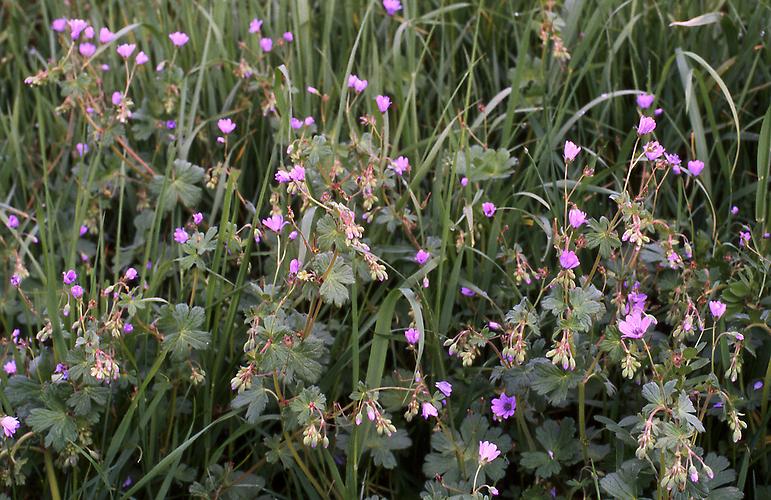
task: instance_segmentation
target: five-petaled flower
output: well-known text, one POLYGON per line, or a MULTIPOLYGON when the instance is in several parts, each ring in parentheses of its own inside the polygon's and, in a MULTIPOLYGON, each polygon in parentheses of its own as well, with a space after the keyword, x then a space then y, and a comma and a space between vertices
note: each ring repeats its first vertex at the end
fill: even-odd
POLYGON ((136 48, 136 44, 122 44, 117 47, 116 51, 119 55, 125 59, 129 58, 136 48))
POLYGON ((577 208, 574 208, 569 211, 569 222, 572 227, 576 229, 582 226, 586 221, 586 213, 577 208))
POLYGON ((709 301, 709 308, 712 315, 714 319, 719 319, 726 311, 727 306, 724 302, 717 300, 719 301, 709 301))
POLYGON ((420 336, 420 334, 418 330, 412 327, 411 327, 404 331, 405 338, 410 345, 414 345, 418 343, 420 336))
POLYGON ((397 12, 402 9, 402 3, 398 0, 383 0, 383 6, 388 16, 393 16, 397 12))
POLYGON ((283 216, 280 214, 274 214, 270 217, 262 220, 262 222, 265 226, 271 230, 276 233, 280 233, 285 225, 286 226, 289 222, 284 220, 283 216))
POLYGON ((236 125, 231 119, 227 118, 218 120, 217 124, 219 129, 223 134, 227 135, 233 132, 236 128, 236 125))
POLYGON ((450 397, 452 393, 452 386, 450 382, 446 381, 442 380, 444 381, 440 381, 435 384, 437 388, 437 389, 443 393, 445 397, 450 397))
POLYGON ((430 253, 422 249, 419 249, 415 256, 415 261, 420 265, 424 265, 430 258, 430 253))
POLYGON ((177 47, 181 47, 188 43, 189 39, 188 35, 183 32, 174 32, 169 34, 169 38, 173 44, 177 47))
POLYGON ((422 414, 423 418, 427 420, 428 418, 432 417, 438 417, 438 411, 434 405, 428 402, 424 402, 421 407, 422 409, 422 414))
POLYGON ((580 152, 582 148, 571 141, 566 141, 564 145, 563 156, 566 163, 569 163, 575 160, 575 159, 580 152))
POLYGON ((483 465, 489 463, 493 461, 499 457, 501 453, 496 444, 492 443, 488 441, 479 441, 479 463, 483 465))
POLYGON ((491 218, 494 216, 497 209, 493 202, 484 202, 482 205, 482 209, 484 214, 487 218, 491 218))
POLYGON ((699 160, 690 160, 687 165, 688 170, 693 176, 697 176, 701 173, 705 166, 703 162, 699 160))
POLYGON ((182 244, 186 243, 189 240, 190 236, 184 228, 180 227, 179 227, 175 229, 174 235, 174 239, 177 243, 182 244))
POLYGON ((568 250, 563 250, 559 258, 560 264, 562 268, 567 270, 576 268, 581 264, 575 252, 568 250))
POLYGON ((0 427, 2 427, 5 437, 8 438, 13 437, 13 436, 20 426, 19 420, 16 418, 8 415, 4 415, 0 420, 0 427))
POLYGON ((637 129, 638 135, 644 135, 649 133, 653 131, 656 127, 656 123, 654 119, 650 117, 646 116, 641 116, 637 129))
POLYGON ((623 338, 639 339, 642 338, 649 328, 657 323, 655 318, 653 316, 643 313, 639 310, 633 310, 631 314, 628 314, 624 320, 620 321, 618 325, 623 338))
POLYGON ((637 96, 636 101, 638 106, 642 109, 646 109, 650 107, 655 99, 655 95, 644 93, 637 96))
POLYGON ((508 396, 504 391, 498 398, 494 398, 491 402, 491 409, 494 415, 498 419, 507 419, 514 415, 516 410, 516 396, 508 396))
POLYGON ((378 108, 381 113, 385 114, 391 105, 391 101, 390 97, 383 95, 378 95, 376 98, 376 103, 378 108))
POLYGON ((401 176, 410 171, 410 166, 408 158, 400 155, 397 159, 391 162, 390 167, 397 175, 401 176))

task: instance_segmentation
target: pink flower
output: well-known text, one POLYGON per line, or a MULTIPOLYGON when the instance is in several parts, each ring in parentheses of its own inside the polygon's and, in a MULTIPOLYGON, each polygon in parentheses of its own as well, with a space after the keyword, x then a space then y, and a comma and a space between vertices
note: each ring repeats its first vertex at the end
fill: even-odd
POLYGON ((368 81, 360 79, 357 75, 350 75, 348 81, 348 87, 354 89, 357 93, 361 93, 366 89, 368 85, 368 81))
POLYGON ((495 206, 492 202, 485 202, 482 204, 482 208, 484 215, 488 218, 492 218, 497 210, 495 206))
POLYGON ((289 173, 290 179, 297 182, 301 182, 305 180, 305 168, 300 165, 294 165, 292 169, 289 173))
POLYGON ((638 310, 634 310, 632 313, 626 316, 625 320, 620 321, 618 325, 623 338, 637 339, 642 338, 652 324, 657 324, 655 319, 652 315, 644 314, 638 310))
POLYGON ((67 23, 67 19, 65 18, 56 18, 58 19, 54 19, 51 25, 51 29, 57 32, 62 32, 66 29, 67 23))
POLYGON ((496 444, 486 441, 479 441, 479 463, 482 464, 490 463, 499 457, 501 453, 496 444))
POLYGON ((750 242, 751 238, 751 233, 748 231, 740 231, 739 234, 739 246, 741 247, 745 247, 750 242))
POLYGON ((290 125, 292 129, 297 130, 303 127, 303 121, 293 116, 290 120, 290 125))
POLYGON ((577 156, 580 152, 582 148, 570 141, 566 141, 564 145, 563 157, 566 163, 572 162, 577 156))
POLYGON ((460 291, 462 295, 466 296, 467 297, 472 297, 476 295, 475 291, 467 287, 461 287, 460 291))
POLYGON ((701 173, 704 168, 704 163, 699 160, 693 160, 688 162, 688 170, 693 176, 697 176, 701 173))
POLYGON ((576 229, 582 226, 586 221, 586 213, 582 211, 577 208, 574 208, 569 211, 569 222, 572 227, 576 229))
POLYGON ((709 308, 712 315, 714 319, 718 319, 725 314, 727 308, 726 304, 720 301, 709 301, 709 308))
POLYGON ((124 333, 129 334, 133 332, 134 328, 133 324, 129 322, 128 322, 124 324, 123 331, 124 333))
POLYGON ((302 263, 303 262, 298 259, 292 259, 290 263, 289 269, 291 274, 295 274, 295 275, 299 272, 302 267, 302 263))
POLYGON ((418 343, 420 336, 420 332, 416 329, 411 327, 404 331, 405 338, 410 345, 414 345, 418 343))
POLYGON ((656 141, 652 141, 647 143, 644 147, 644 153, 647 158, 651 161, 655 160, 660 157, 665 153, 665 149, 656 141))
POLYGON ((86 42, 80 44, 78 49, 80 54, 85 57, 92 57, 96 50, 96 46, 94 44, 86 42))
POLYGON ((438 417, 438 411, 435 406, 428 402, 424 402, 421 407, 422 409, 422 414, 423 418, 427 420, 431 417, 438 417))
POLYGON ((390 164, 390 168, 395 171, 397 175, 401 176, 405 173, 409 172, 410 168, 409 159, 403 156, 400 156, 390 164))
POLYGON ((136 44, 122 44, 117 47, 116 51, 119 55, 125 59, 129 58, 136 48, 136 44))
POLYGON ((261 38, 260 42, 260 46, 263 52, 269 52, 272 50, 273 46, 273 42, 271 38, 264 37, 266 38, 261 38))
POLYGON ((102 27, 99 32, 99 39, 100 43, 105 44, 109 43, 115 39, 115 37, 114 33, 109 30, 108 28, 104 27, 102 27))
POLYGON ((267 227, 276 233, 280 233, 285 225, 286 226, 290 222, 284 221, 282 214, 274 214, 270 217, 262 220, 262 223, 267 227))
POLYGON ((660 108, 656 108, 654 112, 654 116, 658 117, 659 116, 664 112, 663 108, 659 107, 660 108))
POLYGON ((84 292, 83 288, 79 285, 74 285, 70 290, 71 293, 74 298, 79 299, 83 296, 84 292))
POLYGON ((190 236, 184 228, 180 227, 179 227, 175 229, 174 236, 173 236, 175 241, 180 244, 184 244, 185 243, 189 240, 190 236))
POLYGON ((507 419, 515 414, 516 406, 516 396, 509 396, 504 392, 499 397, 492 400, 491 405, 491 409, 494 415, 499 419, 507 419))
POLYGON ((739 208, 735 205, 731 207, 730 211, 731 215, 735 216, 739 214, 739 208))
POLYGON ((132 267, 131 267, 126 270, 126 271, 124 276, 127 282, 128 281, 133 281, 138 275, 138 273, 136 269, 132 267))
POLYGON ((293 230, 289 235, 289 239, 293 241, 299 236, 299 233, 295 230, 293 230))
POLYGON ((641 116, 637 130, 638 135, 644 135, 649 133, 653 131, 656 127, 656 123, 654 119, 650 117, 646 116, 641 116))
POLYGON ((13 375, 17 373, 17 367, 15 362, 16 361, 12 359, 5 363, 3 367, 3 368, 6 374, 9 375, 13 375))
POLYGON ((447 381, 440 381, 435 384, 438 389, 446 396, 444 397, 450 397, 452 392, 452 384, 447 381))
POLYGON ((422 249, 419 249, 415 256, 415 261, 420 265, 424 265, 430 258, 430 253, 422 249))
POLYGON ((203 214, 199 212, 194 214, 193 215, 193 220, 194 224, 198 225, 201 224, 204 218, 203 214))
POLYGON ((75 148, 77 152, 79 157, 83 157, 84 156, 88 153, 89 149, 88 145, 84 143, 77 143, 75 148))
POLYGON ((7 415, 0 418, 0 425, 3 429, 5 438, 11 438, 19 428, 20 424, 17 418, 7 415))
POLYGON ((283 39, 287 42, 292 42, 294 39, 293 34, 290 32, 285 32, 282 36, 283 39))
POLYGON ((388 96, 382 95, 378 95, 376 98, 376 103, 378 108, 381 113, 385 114, 391 105, 391 100, 388 96))
POLYGON ((249 28, 249 32, 252 33, 259 33, 263 24, 263 21, 257 18, 254 18, 250 23, 249 28))
POLYGON ((309 116, 305 118, 303 122, 306 127, 309 127, 315 124, 315 119, 311 116, 309 116))
POLYGON ((19 287, 22 281, 22 278, 17 274, 13 274, 10 278, 10 283, 12 287, 17 288, 19 287))
POLYGON ((655 96, 651 94, 639 94, 636 99, 637 105, 642 109, 646 109, 650 107, 655 99, 655 96))
POLYGON ((17 229, 20 224, 19 220, 16 216, 12 214, 8 216, 8 227, 11 229, 17 229))
POLYGON ((188 43, 189 39, 188 35, 182 32, 175 32, 170 34, 169 33, 169 38, 176 47, 181 47, 188 43))
POLYGON ((306 91, 311 94, 319 96, 320 94, 319 90, 312 86, 307 86, 306 91))
POLYGON ((681 159, 677 154, 673 154, 665 153, 665 158, 667 162, 671 165, 672 171, 674 175, 680 175, 681 171, 680 164, 681 166, 681 159))
POLYGON ((77 280, 78 276, 76 272, 72 269, 71 269, 62 274, 63 278, 63 283, 67 285, 69 285, 73 283, 77 280))
POLYGON ((489 321, 488 324, 488 328, 492 330, 501 330, 502 328, 500 324, 496 322, 492 321, 489 321))
POLYGON ((460 184, 464 187, 466 187, 467 186, 469 181, 467 177, 462 177, 460 181, 460 184))
POLYGON ((275 180, 280 183, 287 183, 291 181, 292 180, 291 175, 290 173, 283 170, 280 170, 276 172, 275 176, 275 180))
POLYGON ((91 39, 93 38, 95 33, 93 27, 89 26, 87 26, 83 32, 84 37, 87 39, 91 39))
POLYGON ((135 56, 135 61, 137 65, 142 65, 148 62, 149 61, 149 57, 142 51, 141 51, 135 56))
POLYGON ((67 21, 69 27, 71 31, 71 36, 72 40, 78 39, 81 33, 88 27, 88 23, 81 19, 72 19, 67 21))
POLYGON ((114 91, 111 97, 111 101, 114 106, 119 106, 121 103, 123 99, 122 93, 118 91, 114 91))
POLYGON ((567 270, 576 268, 580 265, 580 261, 574 252, 567 250, 563 250, 559 258, 560 264, 562 268, 567 270))
POLYGON ((231 119, 227 118, 228 119, 222 119, 218 120, 217 124, 219 129, 223 134, 227 135, 231 133, 236 129, 236 125, 231 119))
POLYGON ((402 10, 402 3, 398 0, 383 0, 382 4, 388 16, 392 16, 398 11, 402 10))

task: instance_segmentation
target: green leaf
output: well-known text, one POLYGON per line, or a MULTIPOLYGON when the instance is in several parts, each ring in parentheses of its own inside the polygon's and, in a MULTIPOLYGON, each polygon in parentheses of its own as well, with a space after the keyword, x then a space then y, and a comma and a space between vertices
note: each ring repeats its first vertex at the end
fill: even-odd
POLYGON ((32 410, 26 420, 27 424, 37 433, 47 432, 45 439, 45 445, 60 450, 69 442, 77 440, 77 426, 74 420, 63 411, 36 408, 32 410))
POLYGON ((581 377, 573 371, 566 370, 562 370, 547 360, 542 358, 531 361, 529 365, 533 366, 531 387, 539 394, 547 398, 552 405, 560 405, 566 401, 569 392, 577 387, 581 377))
POLYGON ((172 356, 177 359, 182 359, 187 355, 190 349, 199 350, 207 350, 210 340, 210 333, 199 329, 203 324, 205 317, 204 308, 196 306, 191 309, 187 304, 182 303, 175 306, 167 305, 159 322, 159 327, 165 336, 163 342, 164 347, 172 352, 172 356))
POLYGON ((399 429, 390 436, 374 433, 369 433, 365 445, 372 452, 372 456, 375 466, 387 469, 394 469, 397 465, 396 457, 393 453, 394 450, 400 450, 408 448, 413 443, 404 429, 399 429))
POLYGON ((343 305, 349 298, 349 293, 346 285, 353 284, 355 280, 352 268, 344 262, 343 258, 339 255, 332 264, 332 253, 325 253, 317 256, 314 262, 314 268, 318 275, 322 276, 326 275, 320 288, 320 292, 323 300, 328 303, 332 303, 339 307, 343 305))
POLYGON ((200 200, 202 191, 200 187, 196 186, 204 177, 204 169, 189 162, 178 159, 174 161, 174 168, 171 176, 168 180, 163 176, 156 175, 150 183, 151 192, 159 197, 163 192, 163 196, 159 201, 159 207, 165 211, 169 211, 173 209, 178 202, 189 208, 194 208, 200 200), (164 183, 166 183, 166 189, 163 191, 164 183))
POLYGON ((547 453, 538 451, 540 452, 523 452, 520 460, 520 464, 527 469, 534 470, 537 475, 542 478, 548 478, 560 472, 561 466, 557 460, 550 457, 547 453))
POLYGON ((232 408, 237 409, 247 406, 246 417, 247 422, 252 424, 256 423, 258 418, 264 411, 268 402, 268 397, 260 379, 255 379, 251 388, 237 395, 231 403, 232 408))
POLYGON ((71 407, 76 415, 81 416, 85 416, 91 414, 92 403, 100 406, 105 404, 110 393, 109 389, 105 387, 85 385, 79 390, 73 393, 67 400, 67 405, 71 407))
POLYGON ((599 221, 592 219, 587 223, 592 230, 587 232, 586 239, 588 248, 595 248, 599 247, 599 252, 603 257, 608 258, 611 254, 613 250, 621 247, 621 242, 615 231, 611 229, 609 220, 603 216, 599 221))
POLYGON ((562 466, 572 465, 580 459, 581 451, 575 436, 575 425, 573 419, 565 418, 559 423, 553 420, 548 420, 536 430, 536 438, 546 451, 523 452, 520 465, 535 471, 539 477, 547 478, 560 472, 562 466))
POLYGON ((318 244, 322 250, 327 251, 337 248, 344 248, 346 239, 344 233, 340 231, 334 218, 330 215, 326 214, 316 223, 316 232, 318 244))
POLYGON ((645 464, 641 461, 632 459, 625 462, 621 465, 620 469, 615 472, 609 474, 600 480, 600 485, 604 491, 616 499, 629 500, 637 499, 639 494, 638 490, 637 479, 645 464))

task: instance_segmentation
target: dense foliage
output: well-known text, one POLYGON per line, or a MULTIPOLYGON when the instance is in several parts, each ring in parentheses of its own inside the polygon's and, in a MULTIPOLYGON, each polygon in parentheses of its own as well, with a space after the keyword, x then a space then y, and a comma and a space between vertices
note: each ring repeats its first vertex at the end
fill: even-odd
POLYGON ((1 400, 0 487, 8 497, 87 498, 698 498, 769 497, 769 389, 771 385, 771 255, 769 185, 771 163, 770 6, 751 1, 616 1, 380 0, 24 2, 5 0, 0 8, 0 263, 1 400))

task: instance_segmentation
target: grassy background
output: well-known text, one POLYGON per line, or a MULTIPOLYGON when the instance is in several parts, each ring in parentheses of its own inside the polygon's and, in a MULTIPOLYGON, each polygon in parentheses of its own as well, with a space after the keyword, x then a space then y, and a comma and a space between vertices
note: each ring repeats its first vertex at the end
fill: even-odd
MULTIPOLYGON (((249 203, 266 213, 266 190, 286 146, 288 127, 261 116, 259 91, 234 75, 243 43, 255 53, 258 39, 248 33, 248 21, 256 16, 266 21, 262 30, 275 37, 290 29, 296 36, 289 49, 270 55, 273 68, 284 62, 296 92, 286 96, 295 116, 312 115, 333 140, 347 140, 358 113, 377 109, 369 96, 350 114, 340 97, 350 72, 369 80, 368 96, 386 92, 395 103, 390 134, 390 156, 408 155, 413 166, 411 186, 418 200, 429 200, 417 219, 416 239, 437 238, 436 252, 444 256, 423 299, 422 316, 428 330, 443 336, 465 322, 479 322, 491 313, 488 305, 460 310, 455 306, 459 285, 471 282, 483 290, 506 280, 506 271, 494 261, 500 250, 496 229, 474 250, 455 248, 452 226, 476 188, 459 189, 452 159, 475 145, 506 150, 518 163, 511 181, 484 185, 486 198, 512 210, 495 224, 509 224, 508 243, 517 242, 537 266, 549 250, 547 222, 542 232, 534 214, 550 219, 561 212, 561 144, 568 138, 584 147, 597 173, 580 199, 588 213, 605 213, 611 204, 601 189, 619 186, 634 138, 636 91, 654 92, 663 111, 657 136, 669 151, 704 160, 703 193, 664 186, 659 212, 711 232, 719 239, 734 239, 738 226, 723 223, 732 204, 748 219, 768 215, 768 206, 757 206, 757 136, 771 96, 771 56, 768 46, 769 3, 753 1, 566 1, 551 9, 571 59, 558 61, 538 37, 543 21, 551 18, 549 2, 478 0, 467 1, 406 0, 399 17, 387 18, 379 2, 350 0, 224 1, 106 0, 97 2, 44 0, 37 2, 2 1, 0 12, 0 208, 17 207, 48 223, 26 229, 37 234, 42 244, 29 258, 31 273, 41 284, 57 282, 59 272, 76 264, 79 226, 90 217, 99 225, 92 288, 118 275, 112 252, 133 242, 136 262, 163 255, 166 237, 189 216, 178 209, 168 218, 157 217, 147 235, 135 230, 132 219, 142 178, 138 162, 108 151, 89 157, 88 170, 71 172, 75 142, 85 142, 86 124, 73 112, 57 113, 63 94, 56 86, 29 89, 22 80, 62 53, 49 22, 58 16, 81 17, 114 30, 132 25, 129 38, 150 56, 152 66, 173 56, 166 34, 180 29, 192 39, 175 57, 186 73, 178 88, 182 104, 166 115, 158 102, 160 84, 151 68, 139 72, 130 94, 137 106, 135 121, 150 128, 163 119, 177 119, 178 144, 167 145, 156 134, 141 140, 139 129, 127 133, 132 146, 152 169, 163 174, 178 156, 209 168, 221 158, 212 127, 223 116, 237 117, 239 128, 228 163, 242 171, 236 185, 208 193, 202 207, 218 207, 217 220, 250 222, 249 203), (717 22, 695 27, 669 25, 710 12, 722 13, 717 22), (329 96, 326 103, 302 90, 310 84, 329 96), (232 187, 241 193, 245 203, 236 203, 232 187)), ((178 397, 176 385, 156 382, 136 411, 136 424, 110 440, 123 415, 107 415, 100 440, 110 468, 58 478, 65 497, 89 497, 104 473, 112 483, 132 469, 135 478, 148 475, 146 495, 171 487, 160 472, 181 471, 180 462, 203 467, 229 458, 245 469, 263 464, 250 448, 264 431, 245 428, 234 419, 222 420, 231 396, 225 388, 240 359, 212 353, 207 389, 184 396, 192 402, 192 413, 176 415, 166 407, 178 397), (144 460, 135 465, 122 450, 140 446, 144 460), (205 435, 188 443, 203 428, 205 435)), ((379 376, 367 353, 389 289, 370 285, 354 288, 352 308, 321 313, 339 323, 330 369, 320 385, 330 400, 346 397, 356 379, 379 376)), ((336 480, 330 462, 308 458, 322 485, 340 495, 361 480, 395 494, 420 490, 420 475, 362 475, 336 480)), ((231 343, 240 288, 214 280, 202 300, 207 307, 207 327, 231 343)), ((188 299, 184 281, 169 276, 151 282, 151 293, 175 302, 188 299)), ((394 265, 415 252, 405 238, 391 240, 382 258, 394 265)), ((9 332, 16 316, 4 287, 0 302, 0 329, 9 332)), ((429 442, 417 432, 411 456, 403 459, 418 468, 429 442)), ((285 477, 286 489, 302 496, 312 490, 299 473, 285 477)), ((425 355, 435 374, 448 369, 436 343, 425 355)), ((103 74, 105 93, 121 88, 125 77, 119 70, 103 74)), ((42 286, 34 298, 38 304, 56 304, 42 286)), ((372 241, 390 241, 384 228, 371 231, 372 241)), ((398 324, 406 324, 409 309, 397 307, 398 324)), ((255 252, 253 274, 261 272, 260 254, 255 252)), ((388 366, 401 354, 386 352, 388 366)), ((415 207, 405 196, 399 206, 415 207)), ((0 273, 13 268, 7 259, 0 273)))

